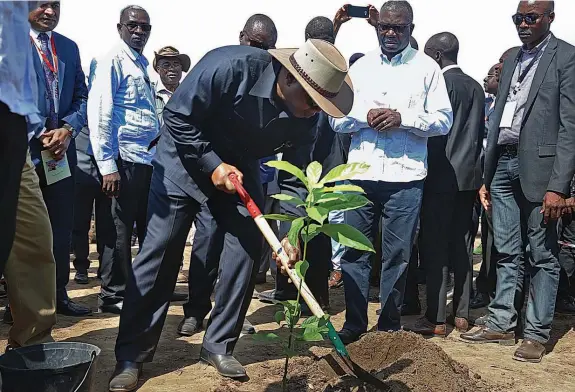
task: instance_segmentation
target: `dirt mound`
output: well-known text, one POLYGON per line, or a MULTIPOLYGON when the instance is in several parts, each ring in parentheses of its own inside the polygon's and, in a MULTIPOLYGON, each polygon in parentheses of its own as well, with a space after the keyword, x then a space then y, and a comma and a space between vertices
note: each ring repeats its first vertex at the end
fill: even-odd
MULTIPOLYGON (((481 381, 477 375, 471 375, 467 367, 453 360, 438 346, 415 334, 404 332, 387 333, 376 332, 365 335, 360 341, 347 346, 350 355, 357 364, 383 380, 393 392, 440 392, 447 391, 454 392, 491 391, 489 387, 481 381)), ((331 383, 324 391, 329 392, 347 392, 376 391, 359 380, 346 377, 331 383)))

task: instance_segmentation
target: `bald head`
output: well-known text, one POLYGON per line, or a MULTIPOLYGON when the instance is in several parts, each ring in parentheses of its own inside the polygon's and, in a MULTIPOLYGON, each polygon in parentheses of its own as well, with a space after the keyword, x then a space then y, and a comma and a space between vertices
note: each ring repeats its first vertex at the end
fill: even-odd
POLYGON ((265 49, 275 48, 278 36, 276 27, 271 18, 263 14, 255 14, 248 19, 240 35, 240 44, 242 45, 253 46, 265 49))
POLYGON ((443 33, 436 34, 429 39, 425 46, 425 53, 432 58, 443 68, 448 65, 457 64, 459 48, 459 42, 456 36, 449 32, 441 32, 443 33))
POLYGON ((324 16, 319 16, 314 18, 310 21, 306 27, 305 32, 305 40, 312 39, 320 39, 335 44, 335 39, 334 26, 332 21, 324 16))
POLYGON ((528 4, 526 5, 533 6, 537 4, 541 5, 545 11, 554 12, 554 8, 555 2, 551 0, 528 0, 524 1, 520 1, 528 4))

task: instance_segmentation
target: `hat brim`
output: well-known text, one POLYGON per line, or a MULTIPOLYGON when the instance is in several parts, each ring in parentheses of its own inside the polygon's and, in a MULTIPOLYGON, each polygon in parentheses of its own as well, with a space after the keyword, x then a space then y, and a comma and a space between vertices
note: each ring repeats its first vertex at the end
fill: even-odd
POLYGON ((156 70, 157 61, 158 61, 163 58, 173 58, 175 57, 179 59, 182 65, 182 71, 184 72, 188 72, 191 66, 191 61, 189 56, 185 54, 173 55, 160 55, 156 53, 154 58, 153 65, 154 70, 156 70))
POLYGON ((332 98, 325 97, 315 90, 296 70, 290 62, 290 58, 297 49, 269 49, 268 52, 292 74, 318 106, 326 113, 330 116, 336 118, 341 118, 347 116, 352 108, 354 99, 353 84, 348 74, 340 90, 336 96, 332 98))

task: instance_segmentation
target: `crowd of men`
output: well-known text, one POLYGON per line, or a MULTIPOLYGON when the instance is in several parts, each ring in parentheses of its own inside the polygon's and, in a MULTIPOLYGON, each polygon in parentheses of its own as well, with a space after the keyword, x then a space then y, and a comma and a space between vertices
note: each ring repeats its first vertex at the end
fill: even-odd
MULTIPOLYGON (((421 51, 414 37, 414 11, 408 2, 399 0, 368 8, 367 26, 378 36, 379 48, 344 59, 335 46, 337 33, 350 18, 345 4, 332 20, 320 16, 309 21, 298 50, 275 49, 278 32, 270 17, 258 13, 249 18, 239 36, 239 44, 213 49, 193 67, 189 57, 170 45, 156 50, 152 65, 161 82, 152 84, 143 52, 152 30, 150 14, 135 4, 122 9, 117 27, 119 40, 107 53, 91 61, 89 75, 84 75, 76 43, 56 32, 60 13, 60 1, 1 2, 0 9, 0 107, 1 117, 0 264, 10 302, 3 319, 13 324, 8 336, 9 349, 50 341, 57 314, 84 318, 92 311, 67 297, 71 250, 77 284, 89 284, 89 230, 94 216, 101 283, 97 311, 121 315, 116 348, 117 365, 110 380, 110 391, 134 391, 144 363, 153 359, 171 301, 186 301, 178 333, 187 337, 206 329, 200 359, 214 366, 223 377, 242 378, 247 372, 232 354, 241 333, 255 330, 245 318, 252 297, 271 304, 296 298, 296 289, 280 269, 228 177, 234 172, 263 211, 302 216, 302 209, 271 197, 279 193, 305 198, 306 189, 296 177, 264 165, 279 158, 302 168, 317 160, 326 171, 343 163, 365 162, 370 169, 349 182, 362 187, 371 203, 355 210, 329 214, 330 223, 344 222, 358 229, 379 248, 376 259, 370 253, 346 248, 322 234, 309 242, 307 284, 322 307, 329 312, 329 288, 345 287, 346 320, 339 334, 346 345, 367 333, 371 282, 379 289, 378 331, 409 330, 426 336, 446 336, 446 325, 453 325, 465 342, 513 344, 522 339, 513 359, 538 363, 544 355, 555 312, 575 314, 573 192, 575 169, 575 48, 550 33, 555 16, 553 1, 520 1, 513 19, 522 45, 507 50, 490 70, 482 87, 458 66, 459 40, 449 31, 431 36, 421 51), (191 226, 195 227, 188 279, 189 296, 174 292, 191 226), (473 289, 473 248, 480 221, 483 264, 473 289), (402 316, 421 313, 418 288, 424 282, 427 307, 422 317, 412 324, 402 323, 402 316), (265 283, 270 267, 275 289, 257 293, 255 283, 265 283), (471 321, 470 309, 487 307, 486 315, 471 321), (140 250, 132 262, 133 234, 140 250), (454 309, 448 316, 448 296, 454 309)), ((300 259, 300 248, 286 239, 290 224, 271 222, 293 264, 300 259)), ((311 311, 302 303, 303 315, 311 311)))

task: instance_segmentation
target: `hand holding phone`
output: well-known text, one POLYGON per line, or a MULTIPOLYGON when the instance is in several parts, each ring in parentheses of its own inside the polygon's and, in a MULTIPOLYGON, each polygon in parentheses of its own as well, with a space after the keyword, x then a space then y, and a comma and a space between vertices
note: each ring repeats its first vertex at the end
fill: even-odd
POLYGON ((352 18, 359 18, 368 19, 369 17, 369 7, 365 6, 365 7, 349 5, 347 7, 347 15, 352 18))

